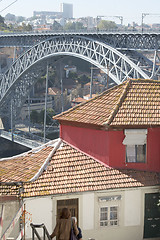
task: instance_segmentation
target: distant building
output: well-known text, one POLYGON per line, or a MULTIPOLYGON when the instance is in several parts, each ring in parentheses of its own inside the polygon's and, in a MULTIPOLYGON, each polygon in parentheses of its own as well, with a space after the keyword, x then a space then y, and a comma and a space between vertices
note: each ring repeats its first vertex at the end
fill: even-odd
POLYGON ((37 17, 46 18, 46 16, 50 16, 56 18, 61 18, 62 16, 62 12, 58 12, 46 11, 34 11, 33 14, 34 17, 37 17))
POLYGON ((63 3, 61 3, 60 8, 60 12, 50 11, 34 11, 33 14, 34 17, 39 17, 43 19, 46 19, 47 16, 51 16, 49 17, 57 19, 63 18, 67 18, 65 19, 72 18, 73 18, 73 4, 63 3))
MULTIPOLYGON (((60 124, 60 138, 20 155, 0 160, 0 199, 1 225, 1 239, 18 239, 24 235, 26 240, 30 240, 34 238, 30 223, 45 224, 50 234, 53 230, 62 208, 67 207, 71 210, 71 216, 76 216, 79 224, 82 229, 84 239, 106 240, 106 235, 108 240, 125 240, 160 239, 160 162, 160 110, 159 106, 160 98, 160 82, 155 80, 140 79, 138 80, 129 80, 73 108, 54 117, 60 124), (19 220, 24 219, 25 229, 20 230, 19 220)), ((39 239, 43 238, 43 232, 39 233, 39 239)))
MULTIPOLYGON (((95 94, 103 92, 105 88, 105 86, 100 83, 96 81, 93 81, 92 88, 92 93, 95 94)), ((85 84, 84 87, 84 95, 86 95, 90 93, 90 87, 91 83, 89 82, 85 84)))
POLYGON ((63 18, 73 18, 73 4, 63 3, 61 3, 61 11, 63 14, 63 18))
POLYGON ((77 71, 77 70, 76 66, 70 66, 66 65, 64 68, 66 74, 66 78, 70 77, 69 76, 69 72, 71 72, 74 73, 72 72, 76 73, 77 71))
POLYGON ((78 97, 76 98, 75 98, 71 101, 71 105, 72 107, 76 106, 81 103, 86 102, 86 100, 84 98, 78 97))

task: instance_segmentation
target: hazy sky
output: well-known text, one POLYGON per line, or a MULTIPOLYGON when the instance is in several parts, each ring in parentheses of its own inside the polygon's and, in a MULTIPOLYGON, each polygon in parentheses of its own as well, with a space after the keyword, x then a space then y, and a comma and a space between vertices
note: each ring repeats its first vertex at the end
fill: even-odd
POLYGON ((73 14, 75 18, 91 16, 94 17, 101 15, 108 16, 104 19, 115 21, 116 23, 120 23, 119 19, 110 16, 123 16, 124 24, 129 23, 136 22, 140 24, 142 17, 142 13, 149 13, 149 15, 144 18, 144 23, 160 23, 160 0, 101 0, 65 0, 67 1, 59 0, 18 0, 12 5, 2 12, 2 10, 10 4, 16 0, 0 0, 0 13, 3 17, 8 13, 16 14, 14 15, 19 16, 29 17, 33 16, 33 11, 60 11, 60 3, 69 3, 73 4, 73 14))

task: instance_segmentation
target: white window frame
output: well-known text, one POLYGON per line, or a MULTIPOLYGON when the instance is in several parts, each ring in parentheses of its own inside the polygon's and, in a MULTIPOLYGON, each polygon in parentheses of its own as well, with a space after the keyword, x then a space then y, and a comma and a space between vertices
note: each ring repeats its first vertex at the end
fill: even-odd
POLYGON ((147 146, 146 148, 147 138, 147 129, 126 129, 125 132, 125 137, 123 141, 123 144, 126 145, 126 163, 146 163, 146 152, 147 146), (144 151, 143 155, 144 159, 143 161, 138 161, 138 159, 140 156, 138 152, 138 149, 141 145, 141 147, 143 146, 142 152, 144 151), (132 150, 133 156, 132 158, 131 152, 132 150), (129 152, 129 146, 130 148, 130 155, 129 152), (128 146, 128 150, 127 148, 128 146), (132 159, 134 160, 131 160, 132 159))
POLYGON ((146 163, 146 144, 142 145, 126 145, 126 163, 146 163), (138 153, 138 149, 140 146, 143 147, 142 152, 144 151, 143 155, 142 153, 144 159, 143 161, 137 160, 140 159, 140 154, 138 153), (131 158, 132 156, 128 154, 128 147, 133 147, 134 154, 133 158, 134 157, 132 161, 131 158))
POLYGON ((101 206, 100 209, 100 215, 99 219, 100 227, 110 227, 108 226, 112 227, 112 226, 114 227, 119 225, 119 216, 118 218, 119 209, 118 205, 113 205, 109 206, 101 206), (112 220, 110 216, 111 212, 111 208, 113 207, 117 208, 116 214, 117 212, 117 218, 113 220, 113 218, 112 220), (106 208, 107 210, 107 219, 101 220, 101 212, 102 214, 101 210, 102 208, 106 208), (104 223, 104 225, 101 225, 101 223, 104 223), (116 222, 118 224, 113 224, 116 222), (106 226, 105 224, 106 222, 106 226))
MULTIPOLYGON (((100 228, 113 227, 117 227, 119 226, 120 216, 120 209, 121 195, 114 195, 112 196, 107 196, 99 197, 99 226, 100 228), (117 212, 117 215, 115 219, 111 219, 111 209, 112 207, 116 207, 117 209, 116 214, 117 212), (102 214, 101 210, 102 208, 106 208, 107 212, 107 217, 103 219, 100 217, 102 217, 101 213, 102 214), (111 224, 114 223, 117 222, 116 224, 111 224), (102 225, 100 224, 103 223, 102 225)), ((105 215, 105 212, 104 213, 105 215)))

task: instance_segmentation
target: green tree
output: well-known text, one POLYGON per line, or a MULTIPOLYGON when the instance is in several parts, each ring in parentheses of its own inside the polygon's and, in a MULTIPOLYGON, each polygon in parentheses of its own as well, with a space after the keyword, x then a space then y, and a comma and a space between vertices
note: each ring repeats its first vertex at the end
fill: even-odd
POLYGON ((57 31, 63 30, 63 27, 56 21, 55 20, 52 26, 52 30, 57 31))
POLYGON ((4 19, 0 14, 0 25, 4 25, 4 19))
POLYGON ((78 22, 74 23, 76 22, 71 23, 73 22, 69 22, 65 24, 64 29, 65 30, 70 30, 75 31, 76 30, 80 30, 84 29, 84 27, 82 23, 78 22))
POLYGON ((90 78, 84 74, 82 75, 78 78, 78 83, 82 84, 82 86, 90 81, 90 78))
POLYGON ((98 29, 101 30, 108 30, 117 29, 118 28, 115 22, 111 21, 103 20, 101 20, 97 26, 98 29))
POLYGON ((39 113, 35 110, 32 110, 30 116, 31 122, 35 123, 39 123, 38 122, 39 113))
POLYGON ((29 24, 22 23, 21 29, 23 30, 21 31, 32 31, 32 26, 29 24))
MULTIPOLYGON (((31 113, 30 117, 31 121, 31 122, 36 123, 38 123, 43 124, 44 122, 44 118, 45 110, 43 109, 39 112, 35 110, 32 110, 31 113)), ((55 114, 54 110, 51 108, 49 108, 48 110, 47 108, 46 121, 47 124, 51 124, 52 122, 52 118, 55 114)))
POLYGON ((51 108, 47 109, 47 115, 46 120, 47 124, 51 124, 53 120, 52 121, 52 117, 55 115, 55 111, 51 108))
POLYGON ((68 75, 69 78, 73 79, 77 79, 78 76, 76 72, 72 72, 70 71, 68 75))
POLYGON ((11 21, 15 21, 16 20, 16 16, 13 14, 8 13, 8 14, 5 15, 5 20, 11 21))
POLYGON ((17 16, 16 19, 17 23, 19 23, 25 20, 25 17, 21 16, 17 16))
POLYGON ((0 14, 0 30, 2 31, 6 29, 7 29, 7 27, 5 23, 4 24, 4 19, 0 14))

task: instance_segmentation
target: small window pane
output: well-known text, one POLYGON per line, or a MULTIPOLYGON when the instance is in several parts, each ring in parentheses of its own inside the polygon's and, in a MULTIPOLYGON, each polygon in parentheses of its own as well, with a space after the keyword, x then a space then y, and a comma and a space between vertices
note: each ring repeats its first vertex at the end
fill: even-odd
POLYGON ((110 220, 117 220, 117 207, 111 207, 110 210, 110 220))
POLYGON ((137 162, 145 162, 146 154, 146 144, 144 145, 136 145, 137 157, 137 162))
POLYGON ((142 145, 127 145, 126 148, 126 161, 129 162, 145 162, 146 160, 146 144, 142 145))
POLYGON ((127 162, 136 162, 136 156, 135 145, 127 145, 126 148, 126 154, 127 162))
POLYGON ((110 224, 111 226, 118 225, 118 221, 111 221, 110 224))
POLYGON ((107 226, 108 224, 108 207, 104 207, 100 208, 100 226, 107 226))

